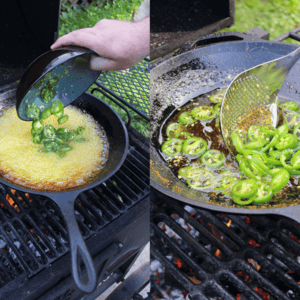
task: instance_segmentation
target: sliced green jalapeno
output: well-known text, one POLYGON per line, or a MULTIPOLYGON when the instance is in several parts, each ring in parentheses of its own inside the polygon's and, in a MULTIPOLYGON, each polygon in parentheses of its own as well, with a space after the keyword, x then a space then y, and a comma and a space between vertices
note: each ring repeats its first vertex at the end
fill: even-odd
POLYGON ((170 139, 164 142, 162 146, 162 152, 166 155, 173 157, 179 155, 181 151, 182 147, 182 140, 174 138, 172 139, 170 139))
POLYGON ((215 180, 215 176, 210 171, 203 169, 201 170, 203 170, 201 174, 195 179, 189 179, 186 181, 189 187, 196 190, 201 190, 209 188, 214 186, 215 180))
POLYGON ((169 138, 173 138, 178 134, 184 131, 184 127, 179 123, 172 123, 167 126, 166 133, 169 138))
POLYGON ((290 162, 294 169, 299 169, 300 167, 300 150, 299 150, 293 154, 293 157, 292 157, 290 162))
POLYGON ((45 152, 56 152, 58 150, 58 146, 57 143, 56 143, 53 141, 46 141, 46 142, 44 141, 45 152))
POLYGON ((246 149, 255 150, 259 150, 266 144, 267 140, 263 140, 263 139, 261 140, 253 141, 245 144, 244 147, 246 149))
POLYGON ((177 134, 176 133, 175 138, 177 138, 183 140, 185 140, 191 137, 193 137, 193 134, 188 132, 181 132, 177 134))
POLYGON ((223 97, 226 91, 226 89, 224 89, 219 92, 210 96, 209 95, 209 100, 213 103, 221 103, 223 99, 223 97))
POLYGON ((261 126, 255 125, 251 125, 248 130, 247 135, 248 133, 248 137, 251 142, 261 141, 262 140, 266 142, 269 141, 269 135, 265 132, 263 132, 261 126))
POLYGON ((273 193, 277 193, 278 192, 285 187, 290 178, 290 176, 289 172, 285 169, 281 169, 281 170, 277 172, 275 176, 273 178, 270 185, 273 192, 273 193))
POLYGON ((242 197, 238 197, 234 195, 232 197, 233 202, 239 205, 248 205, 252 203, 253 201, 253 199, 252 198, 243 200, 242 197))
POLYGON ((293 134, 297 137, 298 141, 300 140, 300 123, 296 125, 293 130, 293 134))
POLYGON ((261 183, 259 184, 258 185, 258 190, 256 194, 252 198, 254 204, 260 204, 265 203, 271 200, 273 196, 272 188, 265 183, 261 183))
POLYGON ((294 148, 297 146, 297 139, 295 135, 288 133, 286 134, 280 135, 277 143, 274 145, 278 150, 282 150, 294 148))
POLYGON ((68 121, 69 117, 68 115, 63 115, 62 117, 58 118, 57 123, 58 121, 58 125, 59 123, 60 125, 66 123, 68 121))
POLYGON ((42 132, 44 128, 44 124, 43 120, 39 119, 40 120, 36 120, 32 122, 32 128, 36 133, 40 133, 42 132))
POLYGON ((247 160, 243 158, 241 158, 240 167, 240 169, 243 173, 244 171, 244 174, 250 178, 255 179, 256 181, 257 177, 253 172, 251 169, 247 160))
POLYGON ((215 110, 217 114, 220 114, 221 107, 221 103, 219 103, 214 106, 214 110, 215 110))
POLYGON ((54 87, 59 81, 59 77, 55 76, 55 77, 49 79, 48 84, 52 87, 54 87))
POLYGON ((194 157, 196 157, 201 155, 206 151, 207 147, 207 143, 204 139, 197 137, 192 137, 190 138, 189 138, 183 142, 182 150, 184 154, 194 157))
POLYGON ((33 143, 37 144, 41 144, 42 140, 42 135, 39 133, 35 133, 33 136, 33 143))
POLYGON ((56 100, 51 104, 50 109, 50 110, 52 114, 56 114, 62 111, 63 111, 64 107, 62 102, 58 100, 56 100))
POLYGON ((255 179, 247 179, 245 180, 241 180, 232 187, 232 192, 234 196, 241 198, 249 198, 253 196, 257 193, 258 187, 255 179))
POLYGON ((221 191, 226 190, 230 188, 235 184, 236 184, 238 180, 236 176, 233 174, 229 172, 224 172, 223 176, 221 175, 222 176, 221 179, 218 184, 218 187, 215 188, 215 190, 219 190, 221 191))
POLYGON ((231 137, 233 144, 238 152, 241 153, 243 153, 243 151, 245 147, 245 146, 240 136, 237 132, 233 132, 231 135, 231 137))
POLYGON ((287 124, 283 124, 277 128, 277 131, 279 135, 287 134, 289 131, 289 126, 288 128, 287 124))
POLYGON ((45 119, 44 120, 50 117, 52 113, 51 112, 50 108, 48 108, 44 110, 41 114, 41 119, 45 119))
POLYGON ((217 114, 215 110, 211 107, 207 106, 199 106, 195 108, 194 108, 191 112, 194 118, 200 120, 210 120, 214 118, 217 114))
POLYGON ((277 133, 277 129, 270 125, 264 125, 262 126, 261 127, 261 131, 268 134, 269 136, 273 136, 277 133))
POLYGON ((56 133, 55 128, 51 125, 46 125, 43 130, 43 137, 46 139, 53 139, 55 137, 56 133))
POLYGON ((179 119, 180 122, 184 124, 190 124, 195 122, 196 121, 192 114, 191 115, 191 111, 186 111, 188 112, 182 112, 184 113, 180 114, 179 119))
POLYGON ((179 169, 178 173, 179 175, 180 176, 185 179, 194 179, 200 177, 202 174, 203 176, 203 168, 201 168, 198 164, 196 165, 192 165, 184 167, 179 169))
POLYGON ((224 154, 218 150, 214 149, 211 149, 204 153, 201 157, 201 162, 207 166, 210 167, 215 168, 219 168, 224 165, 225 158, 224 154))
POLYGON ((46 86, 41 90, 40 95, 41 97, 46 103, 50 101, 54 98, 56 93, 54 89, 51 87, 46 86))
POLYGON ((298 111, 299 109, 298 104, 296 102, 290 101, 288 101, 283 103, 279 106, 282 108, 288 110, 294 111, 298 111))
POLYGON ((27 116, 32 119, 38 119, 40 115, 40 110, 38 106, 36 104, 32 103, 28 105, 27 104, 26 110, 27 116))
POLYGON ((284 114, 284 121, 290 129, 294 128, 299 122, 300 124, 300 115, 297 113, 293 111, 291 111, 289 112, 284 114))

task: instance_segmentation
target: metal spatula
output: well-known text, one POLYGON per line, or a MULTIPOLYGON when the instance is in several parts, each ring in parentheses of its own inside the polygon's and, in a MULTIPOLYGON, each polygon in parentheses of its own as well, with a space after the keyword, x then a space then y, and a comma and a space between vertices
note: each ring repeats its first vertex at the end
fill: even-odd
POLYGON ((236 152, 231 140, 231 134, 234 130, 239 129, 247 131, 251 124, 266 125, 273 125, 275 128, 277 124, 277 106, 276 101, 278 93, 287 75, 296 62, 300 57, 300 48, 281 58, 267 62, 246 71, 240 74, 232 81, 225 94, 221 105, 220 120, 222 134, 227 147, 234 155, 236 152))

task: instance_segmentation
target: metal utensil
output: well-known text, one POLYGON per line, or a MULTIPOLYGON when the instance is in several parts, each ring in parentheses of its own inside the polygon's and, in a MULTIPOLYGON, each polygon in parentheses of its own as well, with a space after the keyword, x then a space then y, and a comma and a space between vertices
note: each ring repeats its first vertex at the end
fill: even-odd
POLYGON ((27 114, 26 109, 29 104, 35 104, 40 110, 40 112, 50 107, 53 101, 49 100, 51 97, 53 100, 58 99, 63 103, 64 107, 68 105, 81 95, 91 86, 101 73, 100 71, 90 69, 91 60, 98 55, 93 51, 86 48, 75 46, 70 46, 57 49, 53 51, 49 51, 45 53, 32 62, 22 77, 19 83, 16 94, 16 106, 19 117, 23 120, 28 121, 32 120, 27 114), (48 99, 43 95, 43 92, 48 93, 48 99))
POLYGON ((277 126, 277 106, 276 102, 278 93, 287 75, 297 61, 300 57, 300 47, 284 57, 267 62, 254 67, 236 76, 229 86, 224 95, 221 107, 220 117, 221 131, 226 145, 231 153, 235 154, 236 152, 231 140, 231 134, 234 130, 239 129, 246 131, 252 124, 277 126))

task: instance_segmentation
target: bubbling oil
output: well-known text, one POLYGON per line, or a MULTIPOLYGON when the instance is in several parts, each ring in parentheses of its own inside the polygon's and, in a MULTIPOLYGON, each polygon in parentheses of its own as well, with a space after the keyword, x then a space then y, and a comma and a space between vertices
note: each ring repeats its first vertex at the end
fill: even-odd
POLYGON ((108 157, 108 141, 105 132, 92 116, 73 106, 69 106, 64 109, 69 118, 68 122, 62 125, 57 125, 57 118, 53 115, 44 121, 45 125, 51 124, 56 128, 65 128, 69 130, 75 130, 80 126, 84 127, 83 131, 80 135, 84 140, 80 142, 72 140, 69 144, 73 149, 67 153, 65 157, 60 157, 55 153, 51 152, 45 153, 39 151, 42 147, 42 145, 33 144, 30 132, 31 128, 31 122, 24 122, 18 116, 15 107, 6 109, 0 117, 0 171, 2 176, 17 184, 34 189, 41 190, 52 190, 50 191, 65 189, 83 185, 99 174, 104 167, 108 157))

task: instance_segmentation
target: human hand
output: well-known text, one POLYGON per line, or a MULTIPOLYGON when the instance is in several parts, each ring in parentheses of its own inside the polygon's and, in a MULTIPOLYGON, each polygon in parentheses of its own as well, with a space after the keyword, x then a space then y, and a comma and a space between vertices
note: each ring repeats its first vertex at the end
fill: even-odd
POLYGON ((124 21, 103 19, 97 23, 94 27, 81 29, 74 31, 59 38, 50 48, 53 50, 62 46, 71 45, 86 47, 96 52, 101 57, 93 57, 91 61, 91 69, 98 70, 120 70, 129 68, 136 64, 149 54, 150 50, 150 18, 148 17, 139 22, 133 23, 124 21))

